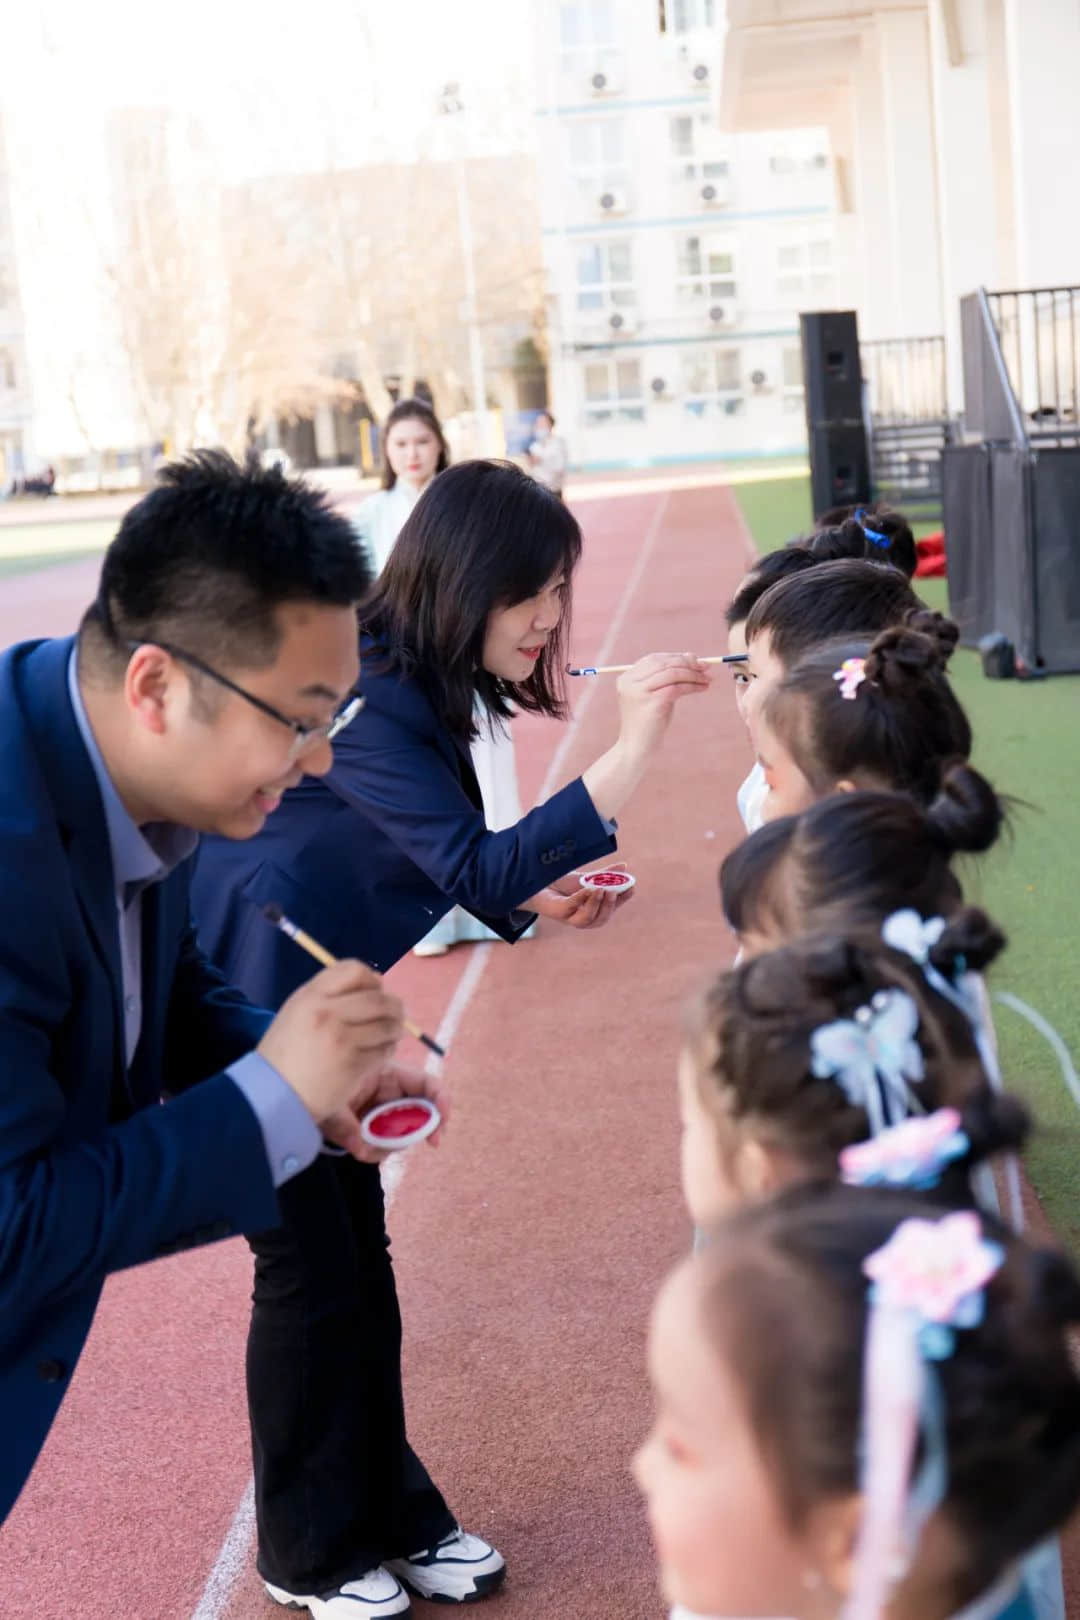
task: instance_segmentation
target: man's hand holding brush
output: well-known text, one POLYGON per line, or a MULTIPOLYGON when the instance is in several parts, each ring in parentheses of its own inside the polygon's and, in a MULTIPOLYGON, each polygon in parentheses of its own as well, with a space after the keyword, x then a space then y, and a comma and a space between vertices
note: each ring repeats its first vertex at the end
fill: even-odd
POLYGON ((358 1118, 379 1103, 404 1095, 424 1095, 436 1102, 445 1118, 445 1101, 431 1077, 394 1066, 390 1059, 404 1031, 402 1003, 385 989, 378 973, 358 961, 342 960, 320 972, 288 997, 256 1049, 297 1093, 323 1134, 358 1159, 374 1162, 385 1156, 362 1139, 358 1118))

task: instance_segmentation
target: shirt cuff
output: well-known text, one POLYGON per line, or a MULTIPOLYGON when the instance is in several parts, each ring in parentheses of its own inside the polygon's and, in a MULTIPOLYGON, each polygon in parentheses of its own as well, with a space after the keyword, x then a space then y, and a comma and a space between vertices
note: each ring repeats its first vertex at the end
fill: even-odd
POLYGON ((251 1052, 226 1070, 254 1112, 260 1126, 274 1186, 278 1188, 312 1163, 319 1152, 321 1139, 317 1126, 297 1094, 272 1065, 256 1052, 251 1052))

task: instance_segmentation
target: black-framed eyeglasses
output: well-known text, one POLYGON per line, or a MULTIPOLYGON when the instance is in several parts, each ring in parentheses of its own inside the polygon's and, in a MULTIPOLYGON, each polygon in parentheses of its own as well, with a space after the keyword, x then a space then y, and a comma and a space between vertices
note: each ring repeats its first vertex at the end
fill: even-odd
POLYGON ((290 765, 309 749, 323 742, 331 742, 352 722, 365 706, 366 698, 355 691, 325 725, 309 727, 280 711, 276 707, 221 673, 199 657, 169 642, 155 640, 151 642, 129 641, 128 646, 133 651, 143 645, 157 646, 175 658, 187 664, 292 731, 295 737, 286 762, 290 765))

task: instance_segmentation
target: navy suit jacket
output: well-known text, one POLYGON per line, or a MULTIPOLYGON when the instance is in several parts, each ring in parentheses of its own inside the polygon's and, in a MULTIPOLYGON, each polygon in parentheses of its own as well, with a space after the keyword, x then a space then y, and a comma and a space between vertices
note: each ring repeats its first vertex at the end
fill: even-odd
POLYGON ((271 901, 336 955, 357 957, 384 972, 457 903, 512 943, 534 918, 514 908, 580 864, 612 853, 617 844, 579 778, 503 832, 489 832, 467 746, 457 743, 441 724, 422 681, 379 670, 369 642, 361 645, 362 688, 367 706, 335 742, 334 766, 325 778, 308 777, 288 794, 257 837, 245 843, 206 837, 197 856, 192 898, 200 944, 232 982, 261 1004, 276 1007, 318 967, 259 913, 271 901))
POLYGON ((222 1070, 258 1043, 269 1017, 227 986, 197 950, 189 917, 190 860, 142 895, 143 1025, 133 1065, 125 1067, 119 938, 109 842, 97 783, 71 707, 67 684, 70 639, 17 645, 0 657, 0 1517, 13 1504, 50 1427, 82 1348, 106 1274, 193 1244, 278 1224, 280 1216, 259 1122, 237 1086, 222 1070))

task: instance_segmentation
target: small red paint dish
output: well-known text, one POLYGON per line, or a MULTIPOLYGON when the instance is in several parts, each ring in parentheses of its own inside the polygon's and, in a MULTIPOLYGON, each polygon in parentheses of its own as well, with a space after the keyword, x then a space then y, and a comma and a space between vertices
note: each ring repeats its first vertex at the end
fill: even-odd
POLYGON ((440 1113, 433 1103, 422 1097, 405 1097, 381 1104, 364 1115, 360 1122, 361 1135, 368 1144, 384 1151, 397 1151, 421 1142, 434 1133, 441 1123, 440 1113))
POLYGON ((579 879, 582 888, 618 894, 635 886, 636 880, 630 873, 607 870, 582 874, 579 879))

